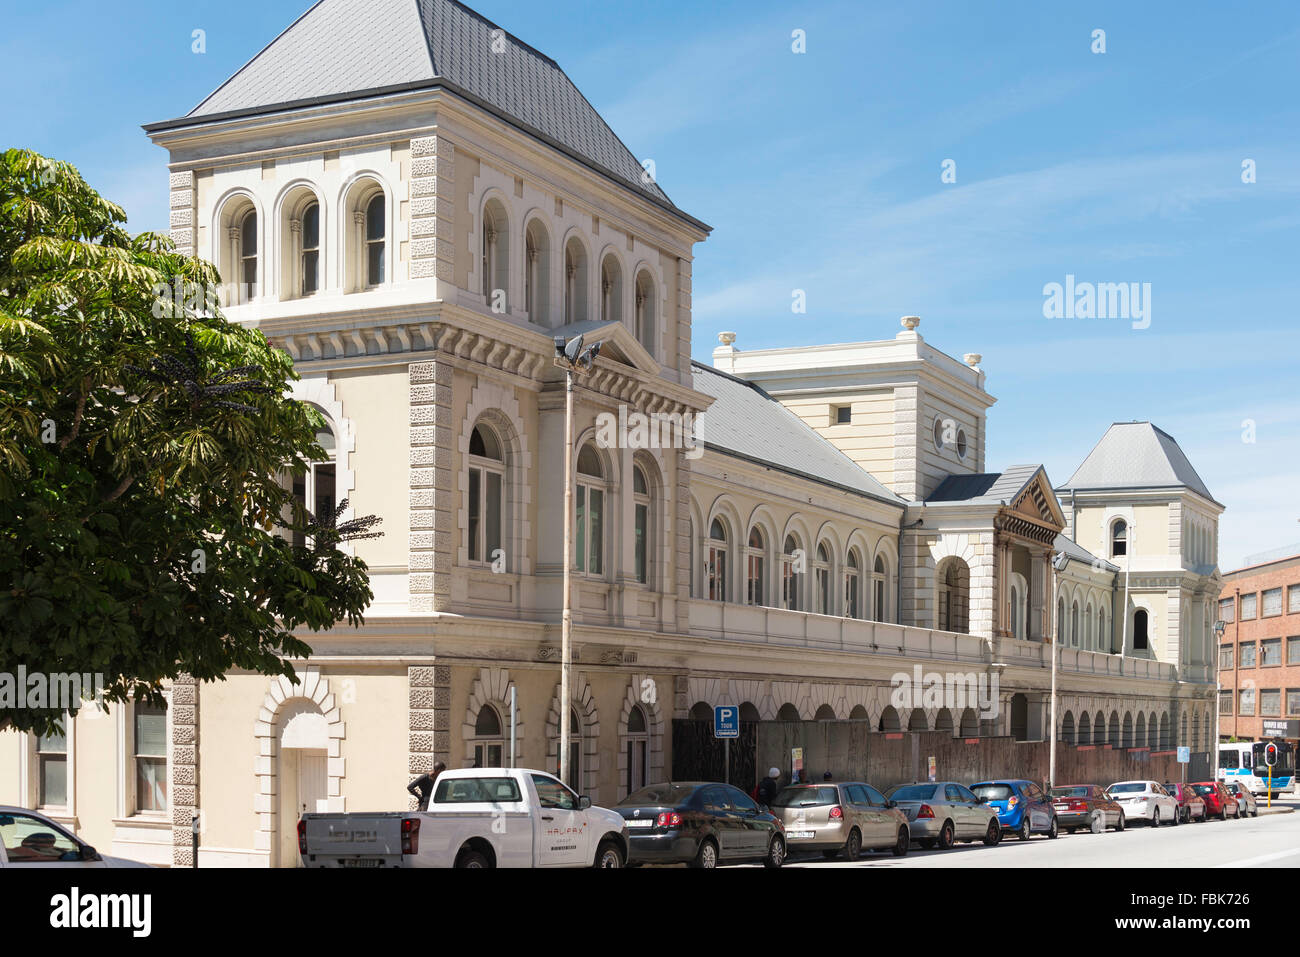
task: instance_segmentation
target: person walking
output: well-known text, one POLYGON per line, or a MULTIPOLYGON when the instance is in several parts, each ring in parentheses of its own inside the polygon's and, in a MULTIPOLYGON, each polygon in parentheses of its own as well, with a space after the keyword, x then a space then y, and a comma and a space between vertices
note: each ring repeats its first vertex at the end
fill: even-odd
POLYGON ((768 770, 768 775, 759 782, 756 791, 758 803, 765 806, 771 806, 779 790, 780 769, 773 767, 768 770))
POLYGON ((445 764, 440 761, 435 763, 432 772, 420 775, 409 784, 407 789, 410 794, 417 798, 419 811, 426 811, 438 777, 446 768, 445 764))

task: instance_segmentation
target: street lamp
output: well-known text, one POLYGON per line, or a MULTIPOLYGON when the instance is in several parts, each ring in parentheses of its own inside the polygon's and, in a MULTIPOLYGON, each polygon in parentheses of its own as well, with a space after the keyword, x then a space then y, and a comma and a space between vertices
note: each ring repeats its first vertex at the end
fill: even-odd
POLYGON ((1057 663, 1059 643, 1060 619, 1058 608, 1057 592, 1059 588, 1059 576, 1068 564, 1068 556, 1063 549, 1053 557, 1053 580, 1052 611, 1054 622, 1052 638, 1051 657, 1050 729, 1049 740, 1049 770, 1048 787, 1049 793, 1055 782, 1057 730, 1057 663))
POLYGON ((574 520, 573 509, 573 402, 575 372, 584 373, 590 370, 602 344, 598 342, 583 350, 583 335, 567 341, 561 336, 554 337, 555 353, 555 365, 565 368, 566 378, 564 468, 563 598, 562 611, 562 638, 559 777, 567 785, 569 774, 571 638, 572 622, 571 599, 571 561, 574 520))
MULTIPOLYGON (((1215 732, 1214 739, 1211 743, 1211 760, 1216 762, 1212 767, 1217 778, 1217 751, 1220 738, 1221 690, 1221 683, 1219 661, 1219 643, 1226 629, 1226 620, 1219 619, 1214 622, 1213 629, 1215 640, 1215 647, 1211 657, 1212 667, 1214 667, 1216 692, 1214 705, 1215 723, 1215 732)), ((1234 647, 1234 668, 1236 660, 1236 651, 1234 647)))

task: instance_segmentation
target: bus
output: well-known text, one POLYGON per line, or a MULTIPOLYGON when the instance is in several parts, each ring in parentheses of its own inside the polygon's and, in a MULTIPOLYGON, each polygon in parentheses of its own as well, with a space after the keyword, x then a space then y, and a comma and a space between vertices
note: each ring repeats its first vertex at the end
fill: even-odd
MULTIPOLYGON (((1240 781, 1253 793, 1262 796, 1269 792, 1269 769, 1264 758, 1265 742, 1237 742, 1219 744, 1218 779, 1225 782, 1240 781)), ((1275 741, 1278 753, 1275 765, 1272 769, 1272 797, 1291 787, 1294 777, 1294 749, 1290 743, 1283 741, 1275 741)))

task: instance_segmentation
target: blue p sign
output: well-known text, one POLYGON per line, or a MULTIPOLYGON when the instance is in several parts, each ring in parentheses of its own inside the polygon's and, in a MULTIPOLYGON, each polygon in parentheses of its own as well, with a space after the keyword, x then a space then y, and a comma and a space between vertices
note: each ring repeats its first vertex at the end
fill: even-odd
POLYGON ((714 733, 716 738, 739 738, 739 717, 738 708, 734 706, 721 706, 715 706, 715 714, 714 733))

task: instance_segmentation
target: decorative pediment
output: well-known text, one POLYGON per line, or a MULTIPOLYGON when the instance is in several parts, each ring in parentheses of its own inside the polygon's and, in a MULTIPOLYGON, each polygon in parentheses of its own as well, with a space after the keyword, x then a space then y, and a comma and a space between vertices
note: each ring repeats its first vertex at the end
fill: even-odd
POLYGON ((1048 480, 1044 469, 1040 467, 1010 503, 1008 510, 1028 519, 1052 527, 1058 531, 1064 528, 1066 521, 1058 500, 1048 480))

